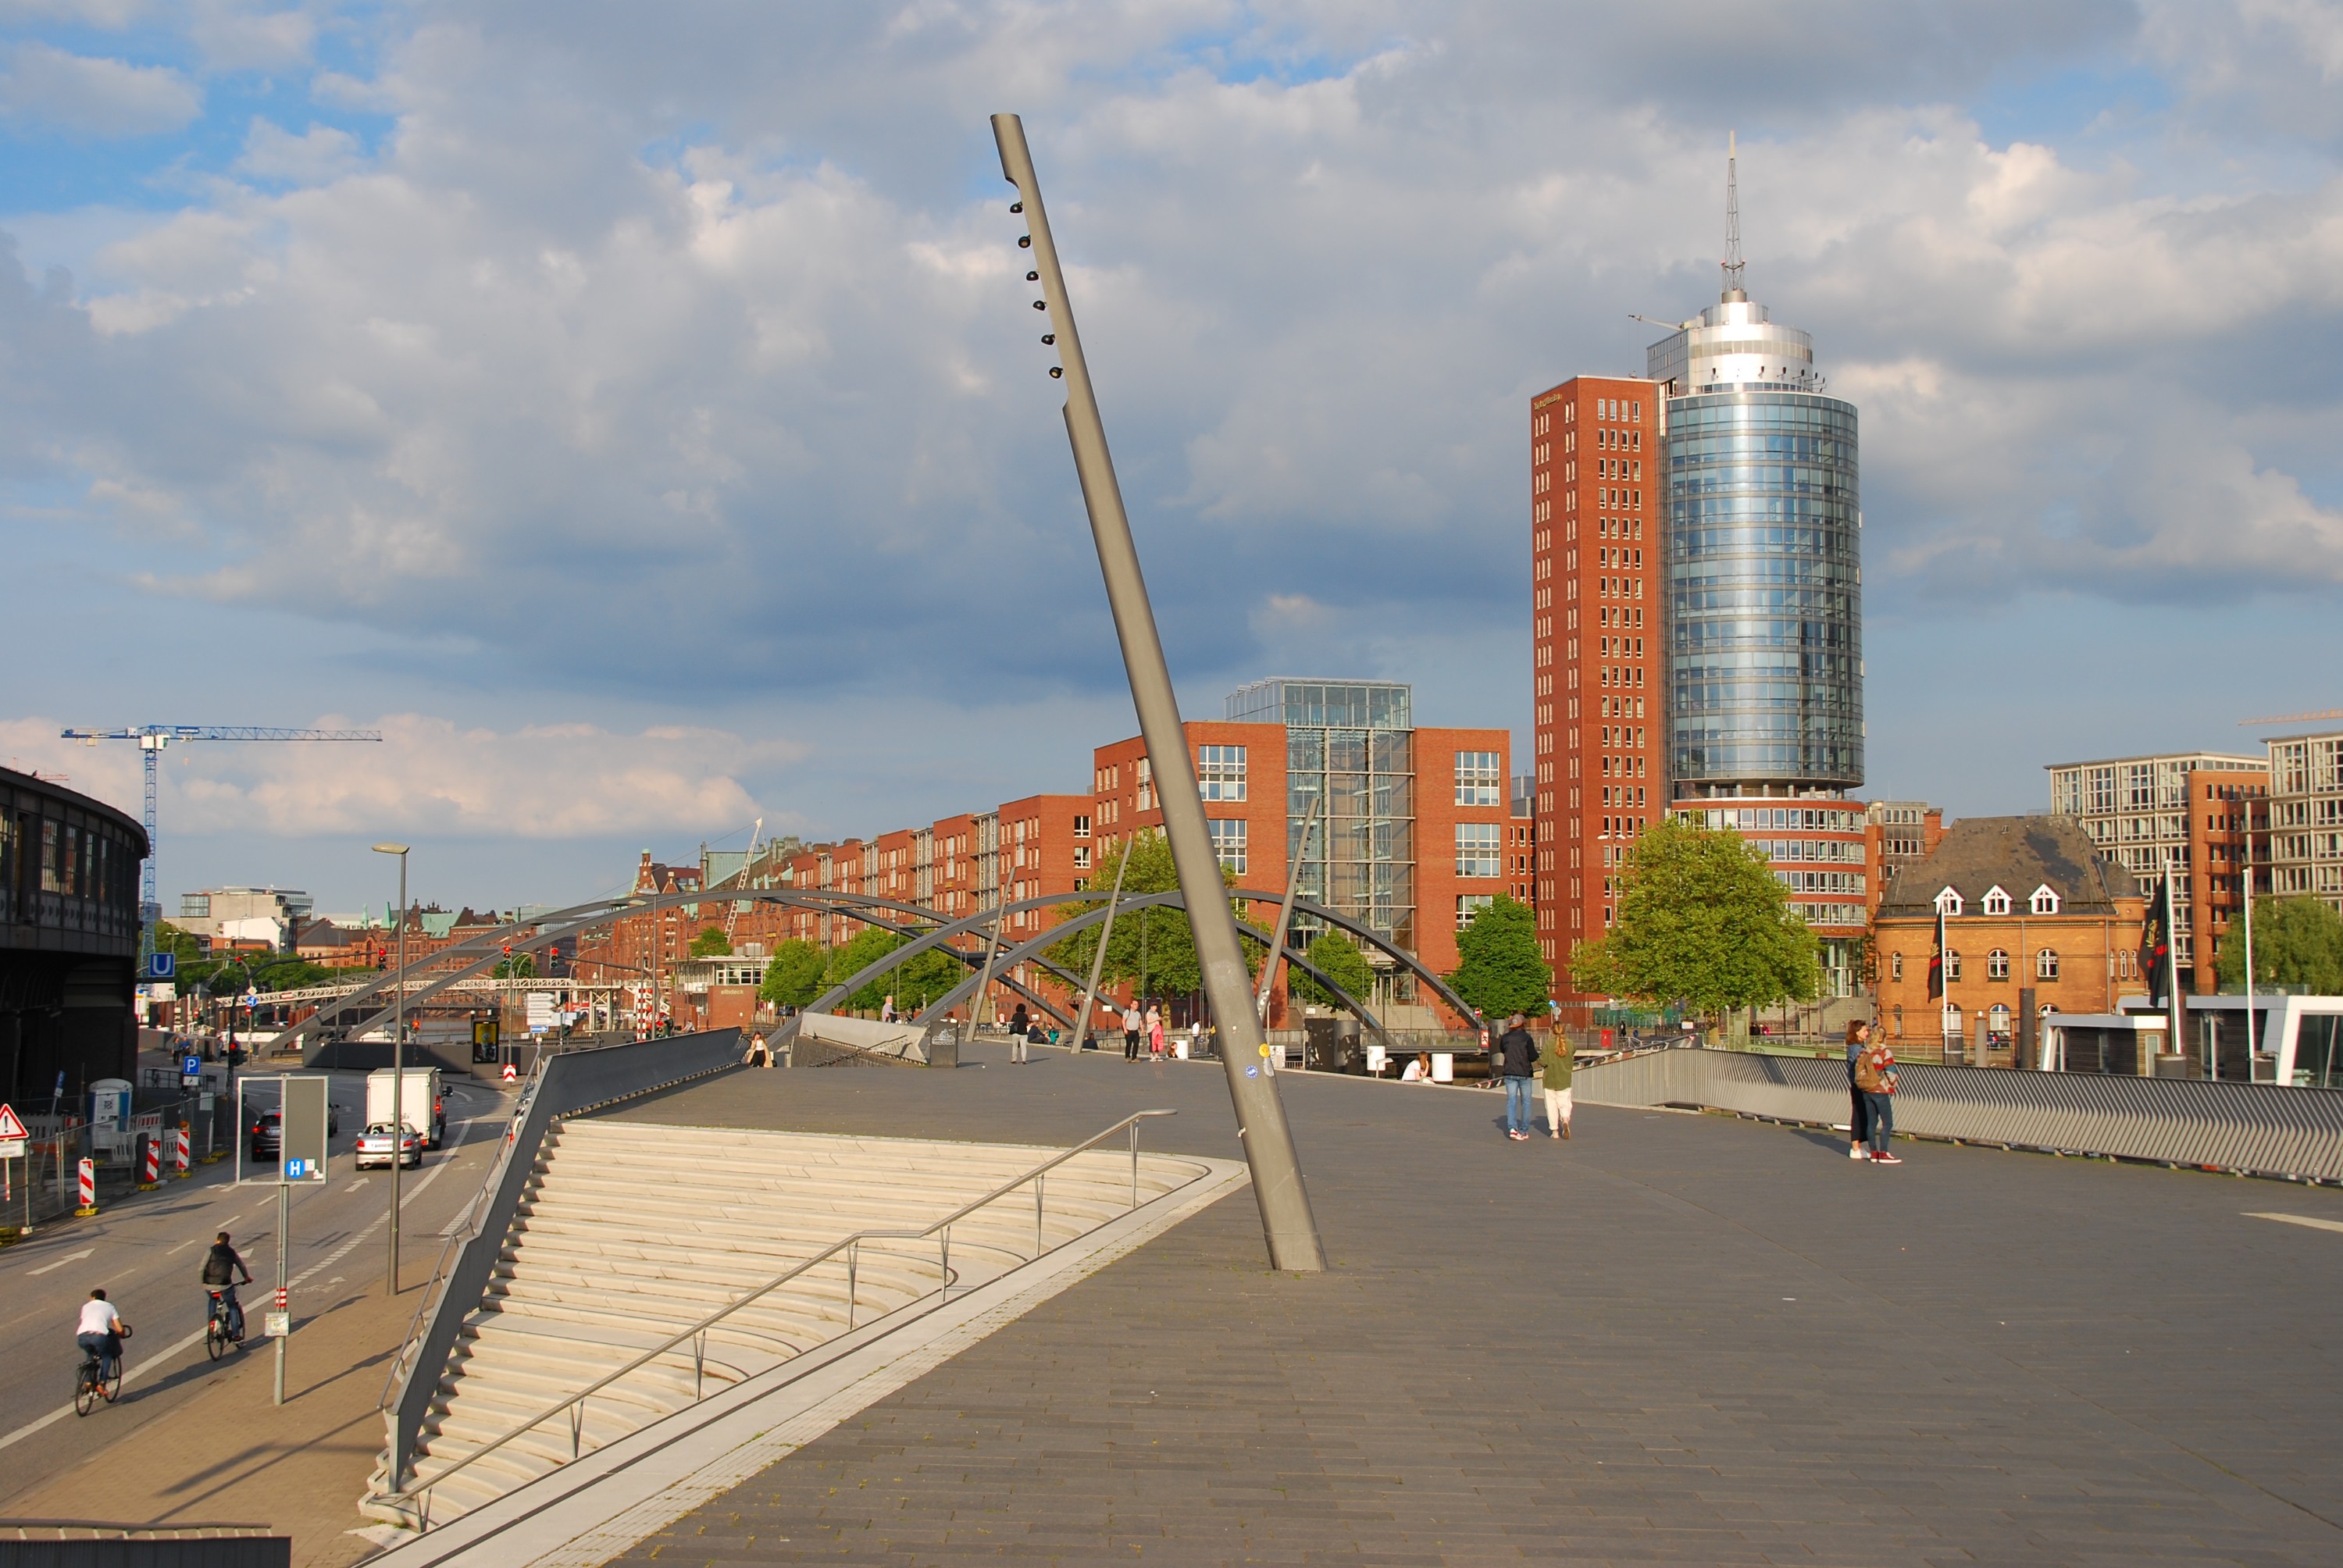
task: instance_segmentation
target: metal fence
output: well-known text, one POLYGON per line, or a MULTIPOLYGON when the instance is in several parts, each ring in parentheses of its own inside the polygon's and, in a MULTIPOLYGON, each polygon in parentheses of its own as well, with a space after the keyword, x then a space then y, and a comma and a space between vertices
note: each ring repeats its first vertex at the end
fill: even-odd
MULTIPOLYGON (((2105 1156, 2288 1180, 2343 1183, 2343 1091, 2290 1088, 2258 1083, 2045 1072, 1925 1064, 1901 1064, 1894 1118, 1898 1133, 2066 1154, 2105 1156)), ((1577 1099, 1593 1105, 1704 1107, 1808 1125, 1845 1126, 1851 1108, 1844 1061, 1690 1049, 1656 1051, 1582 1070, 1576 1076, 1577 1099)))

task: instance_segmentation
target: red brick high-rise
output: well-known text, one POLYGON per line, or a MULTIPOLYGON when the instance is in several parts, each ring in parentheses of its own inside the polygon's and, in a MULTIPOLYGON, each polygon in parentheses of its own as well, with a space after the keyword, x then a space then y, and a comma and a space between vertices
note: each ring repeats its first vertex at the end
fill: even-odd
POLYGON ((1665 723, 1658 383, 1634 377, 1578 377, 1532 399, 1534 760, 1537 924, 1544 956, 1556 970, 1557 993, 1569 998, 1568 959, 1577 943, 1600 937, 1615 918, 1615 879, 1634 839, 1667 810, 1665 723))

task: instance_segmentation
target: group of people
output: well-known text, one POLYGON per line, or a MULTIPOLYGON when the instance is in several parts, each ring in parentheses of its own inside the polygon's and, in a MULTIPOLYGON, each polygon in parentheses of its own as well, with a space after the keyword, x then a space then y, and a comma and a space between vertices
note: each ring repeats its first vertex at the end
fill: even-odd
MULTIPOLYGON (((75 1342, 86 1357, 97 1362, 103 1376, 111 1376, 118 1368, 125 1340, 132 1335, 132 1327, 108 1298, 105 1288, 93 1289, 77 1311, 75 1342)), ((217 1231, 199 1272, 208 1300, 221 1303, 226 1309, 226 1329, 231 1342, 241 1343, 245 1336, 245 1318, 236 1286, 253 1282, 247 1265, 232 1244, 228 1231, 217 1231)))
POLYGON ((1884 1041, 1874 1041, 1869 1022, 1851 1022, 1845 1030, 1845 1060, 1851 1098, 1850 1159, 1893 1165, 1904 1162, 1888 1149, 1894 1125, 1893 1101, 1897 1077, 1895 1055, 1884 1041))
POLYGON ((1142 1015, 1135 1000, 1124 1009, 1122 1018, 1126 1061, 1139 1060, 1141 1042, 1145 1041, 1151 1060, 1163 1060, 1167 1054, 1165 1025, 1161 1009, 1153 1004, 1147 1005, 1142 1015))
POLYGON ((1534 1132, 1533 1082, 1542 1086, 1548 1137, 1560 1141, 1572 1138, 1574 1047, 1563 1030, 1555 1028, 1542 1043, 1529 1031, 1527 1015, 1517 1012, 1510 1017, 1493 1046, 1496 1068, 1506 1092, 1505 1131, 1510 1141, 1527 1141, 1534 1132))

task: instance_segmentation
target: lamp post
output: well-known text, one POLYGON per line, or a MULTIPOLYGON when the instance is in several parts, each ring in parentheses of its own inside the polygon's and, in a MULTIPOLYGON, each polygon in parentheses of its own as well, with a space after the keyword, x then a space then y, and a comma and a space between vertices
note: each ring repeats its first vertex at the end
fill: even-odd
POLYGON ((395 1297, 398 1293, 400 1180, 404 1137, 403 1107, 403 1045, 407 953, 406 916, 407 902, 407 869, 408 845, 386 842, 373 845, 372 851, 397 857, 399 868, 399 889, 397 910, 397 968, 394 996, 393 1071, 387 1255, 386 1294, 395 1297))

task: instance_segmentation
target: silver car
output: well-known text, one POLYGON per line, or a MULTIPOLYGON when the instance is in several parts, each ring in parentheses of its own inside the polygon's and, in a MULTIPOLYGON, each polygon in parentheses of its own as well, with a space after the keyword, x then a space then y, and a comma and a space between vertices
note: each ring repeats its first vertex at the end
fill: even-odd
MULTIPOLYGON (((369 1125, 357 1139, 355 1164, 360 1170, 377 1165, 388 1167, 391 1162, 394 1130, 391 1123, 385 1121, 369 1125)), ((397 1137, 397 1160, 402 1166, 419 1167, 421 1161, 421 1141, 410 1127, 402 1131, 397 1137)))

